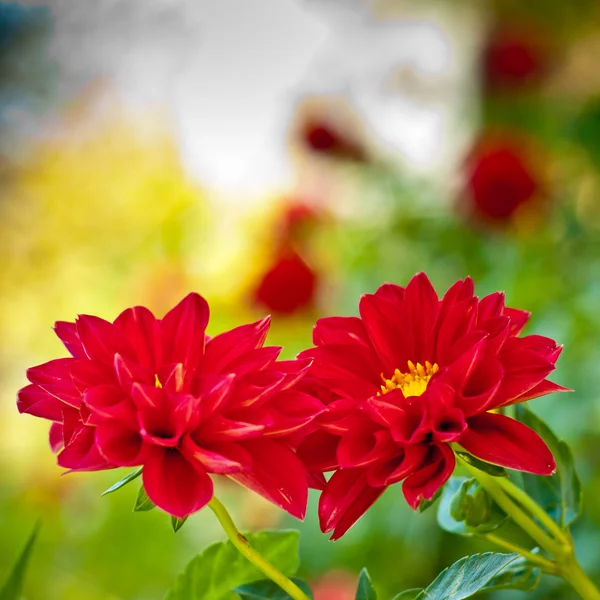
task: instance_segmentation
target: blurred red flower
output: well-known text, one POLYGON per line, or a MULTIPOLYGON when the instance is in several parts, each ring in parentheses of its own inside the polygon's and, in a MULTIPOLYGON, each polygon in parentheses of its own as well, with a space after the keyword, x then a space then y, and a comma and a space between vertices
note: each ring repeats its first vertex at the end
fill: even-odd
POLYGON ((504 222, 513 218, 519 209, 527 205, 532 205, 544 195, 543 185, 539 174, 533 164, 527 141, 519 137, 485 135, 476 144, 465 164, 467 210, 477 217, 496 223, 504 222))
POLYGON ((318 276, 296 251, 291 248, 278 253, 273 262, 262 276, 254 294, 256 302, 273 313, 288 315, 313 307, 318 283, 318 276))
POLYGON ((495 293, 480 299, 474 296, 471 278, 453 284, 441 301, 424 273, 415 276, 406 288, 386 283, 372 295, 364 295, 359 304, 360 317, 331 317, 318 320, 312 336, 316 347, 299 354, 314 361, 302 385, 312 387, 329 407, 318 419, 319 428, 306 436, 297 453, 312 472, 334 471, 321 494, 319 506, 321 529, 339 539, 390 485, 403 480, 403 493, 413 509, 424 499, 431 499, 455 469, 455 456, 450 443, 460 444, 465 450, 484 461, 527 472, 548 475, 555 470, 555 460, 541 437, 525 425, 491 410, 566 389, 545 379, 554 368, 562 348, 549 338, 536 335, 518 337, 530 316, 526 311, 505 307, 503 293, 495 293))
POLYGON ((484 83, 488 89, 507 91, 512 91, 523 88, 539 82, 548 71, 550 59, 548 49, 538 34, 533 32, 531 27, 506 25, 494 28, 483 50, 482 65, 484 83))
POLYGON ((18 393, 18 411, 51 420, 50 443, 60 466, 76 471, 143 465, 143 485, 151 501, 171 515, 182 518, 202 508, 213 496, 213 484, 209 474, 225 474, 299 518, 304 517, 307 498, 307 472, 290 448, 288 437, 309 423, 323 408, 318 400, 293 388, 304 375, 310 360, 277 361, 280 347, 263 347, 269 326, 269 318, 210 337, 205 333, 209 318, 209 306, 199 294, 190 294, 160 320, 144 307, 128 308, 112 323, 94 316, 80 315, 75 323, 56 322, 55 331, 73 357, 57 359, 27 370, 30 384, 18 393))
POLYGON ((366 150, 360 142, 348 131, 344 131, 331 121, 323 118, 313 117, 307 119, 302 125, 300 132, 300 139, 304 146, 313 152, 341 160, 345 160, 361 162, 367 160, 367 154, 366 150))

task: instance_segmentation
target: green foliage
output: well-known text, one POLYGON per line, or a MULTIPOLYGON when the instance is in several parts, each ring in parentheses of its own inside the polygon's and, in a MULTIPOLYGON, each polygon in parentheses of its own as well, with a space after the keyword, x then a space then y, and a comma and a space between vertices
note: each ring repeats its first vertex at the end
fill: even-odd
POLYGON ((39 531, 39 522, 35 526, 18 558, 8 576, 4 584, 0 590, 0 600, 18 600, 20 599, 25 575, 34 544, 39 531))
POLYGON ((154 509, 155 505, 148 497, 143 486, 141 486, 138 493, 137 497, 136 502, 133 509, 134 512, 145 512, 154 509))
MULTIPOLYGON (((417 600, 462 600, 470 597, 482 590, 512 563, 519 558, 519 554, 504 554, 488 552, 489 553, 478 554, 462 558, 440 573, 433 582, 416 596, 412 596, 417 600)), ((410 594, 407 598, 411 598, 410 594)))
POLYGON ((541 578, 541 570, 530 565, 524 557, 520 557, 509 565, 489 581, 476 595, 492 592, 492 591, 512 589, 526 591, 533 591, 538 585, 541 578))
POLYGON ((363 568, 360 573, 359 578, 357 591, 356 596, 356 600, 377 600, 377 595, 373 587, 367 570, 363 568))
MULTIPOLYGON (((170 591, 165 595, 165 600, 236 600, 239 596, 231 590, 237 587, 258 580, 265 575, 241 555, 230 541, 212 544, 190 562, 178 577, 170 591)), ((294 575, 299 565, 298 548, 299 532, 289 530, 287 531, 263 531, 246 535, 249 544, 267 560, 287 576, 294 575)))
POLYGON ((122 479, 111 486, 101 494, 103 496, 107 494, 111 493, 119 489, 134 480, 141 475, 143 468, 139 466, 139 468, 122 478, 122 479))
POLYGON ((523 489, 550 515, 552 519, 562 527, 567 527, 575 521, 581 512, 582 504, 582 496, 581 483, 575 468, 573 454, 567 443, 557 437, 544 422, 528 409, 522 405, 517 405, 516 411, 517 418, 538 433, 545 441, 553 454, 557 464, 557 469, 554 475, 545 477, 522 473, 521 478, 523 489))
MULTIPOLYGON (((270 580, 266 579, 243 585, 236 587, 233 591, 237 593, 242 600, 291 600, 290 596, 276 584, 270 580)), ((312 592, 306 582, 298 578, 290 578, 309 598, 313 598, 312 592)))
POLYGON ((444 489, 438 509, 437 518, 440 527, 449 532, 462 535, 471 535, 475 533, 484 533, 494 530, 504 523, 506 516, 475 479, 455 476, 448 481, 444 489))

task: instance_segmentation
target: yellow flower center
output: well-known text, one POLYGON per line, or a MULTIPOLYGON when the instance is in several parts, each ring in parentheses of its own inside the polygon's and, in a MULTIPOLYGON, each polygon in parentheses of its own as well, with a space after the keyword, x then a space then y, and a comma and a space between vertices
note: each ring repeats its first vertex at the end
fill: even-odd
POLYGON ((381 376, 383 383, 381 386, 381 391, 378 395, 385 394, 394 389, 401 389, 405 397, 415 396, 419 396, 424 393, 431 378, 439 369, 438 363, 432 364, 428 361, 425 362, 425 366, 419 363, 415 364, 409 360, 408 365, 409 372, 403 374, 399 369, 395 369, 394 373, 390 379, 386 379, 382 373, 381 376))

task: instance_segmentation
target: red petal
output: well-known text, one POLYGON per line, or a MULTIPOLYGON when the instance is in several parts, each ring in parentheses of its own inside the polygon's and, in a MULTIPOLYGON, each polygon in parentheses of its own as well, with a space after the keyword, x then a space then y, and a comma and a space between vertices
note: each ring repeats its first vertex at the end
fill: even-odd
POLYGON ((403 304, 396 305, 375 295, 364 295, 361 299, 359 305, 360 314, 373 346, 381 362, 381 368, 377 368, 377 377, 383 372, 392 374, 396 368, 401 368, 414 357, 413 348, 408 346, 408 340, 402 329, 402 325, 398 320, 398 315, 404 312, 403 304))
POLYGON ((224 441, 240 441, 260 437, 265 429, 265 425, 244 422, 234 421, 217 414, 206 422, 201 424, 200 428, 194 434, 201 439, 211 442, 224 441))
POLYGON ((539 397, 553 393, 564 392, 571 392, 574 390, 559 385, 547 380, 545 380, 540 383, 514 400, 511 404, 523 402, 539 397))
POLYGON ((439 299, 431 283, 425 273, 419 273, 413 277, 407 286, 404 295, 405 310, 408 317, 405 330, 409 347, 413 348, 413 362, 424 362, 431 359, 433 348, 432 332, 439 309, 439 299))
POLYGON ((307 471, 294 453, 284 446, 273 441, 263 439, 245 442, 243 446, 249 453, 252 458, 253 465, 251 471, 230 475, 232 479, 254 491, 297 518, 303 519, 305 515, 308 494, 307 471))
POLYGON ((138 382, 153 385, 155 378, 155 372, 147 367, 142 367, 130 359, 128 359, 119 354, 115 354, 113 363, 116 375, 119 382, 123 389, 128 389, 133 382, 138 382))
POLYGON ((189 460, 197 460, 207 472, 219 474, 230 474, 242 471, 248 471, 252 466, 252 459, 250 455, 241 445, 229 442, 224 442, 208 444, 200 442, 196 442, 187 436, 183 439, 182 446, 182 452, 187 456, 189 460))
POLYGON ((318 319, 313 330, 313 343, 317 346, 322 346, 328 344, 361 344, 369 347, 371 343, 363 323, 359 317, 327 317, 318 319))
POLYGON ((203 373, 222 373, 229 372, 229 365, 245 354, 263 346, 269 329, 270 317, 261 320, 251 324, 243 325, 218 335, 211 339, 206 345, 205 356, 201 368, 203 373))
POLYGON ((308 434, 300 444, 297 450, 297 456, 305 465, 309 471, 324 472, 339 467, 337 456, 337 447, 341 438, 321 430, 317 430, 312 433, 308 434))
POLYGON ((274 363, 283 348, 279 346, 257 348, 246 353, 229 363, 228 368, 229 371, 239 376, 265 369, 274 363))
POLYGON ((133 349, 121 331, 111 323, 98 317, 89 315, 79 315, 76 322, 77 332, 82 343, 87 356, 91 359, 95 360, 107 365, 112 365, 115 353, 118 353, 133 359, 134 355, 133 349))
POLYGON ((144 488, 151 501, 166 512, 178 518, 182 519, 204 507, 211 499, 213 495, 213 483, 211 479, 197 461, 190 463, 178 450, 154 447, 145 462, 142 475, 144 488))
POLYGON ((275 395, 268 403, 267 409, 273 419, 273 424, 265 431, 265 435, 274 436, 287 435, 304 427, 310 423, 320 414, 326 409, 321 401, 312 396, 296 390, 286 390, 275 395))
POLYGON ((144 442, 138 431, 113 423, 105 423, 96 427, 96 434, 95 441, 98 449, 108 462, 118 466, 133 466, 143 464, 145 457, 147 456, 148 448, 144 446, 144 442))
POLYGON ((81 427, 77 432, 72 435, 68 443, 58 456, 57 461, 58 465, 69 469, 72 471, 93 471, 114 468, 99 452, 95 442, 95 427, 81 427))
POLYGON ((48 362, 31 368, 27 370, 27 377, 30 382, 36 384, 53 396, 71 406, 78 408, 81 404, 81 394, 74 384, 72 377, 72 368, 80 361, 72 358, 55 359, 48 362))
POLYGON ((151 311, 144 307, 138 306, 126 310, 120 314, 114 322, 114 324, 123 334, 133 348, 135 353, 136 362, 141 365, 150 369, 154 374, 162 362, 161 347, 160 326, 159 322, 154 316, 151 311))
POLYGON ((425 443, 407 445, 400 451, 399 455, 385 463, 379 465, 375 465, 369 469, 367 475, 369 484, 373 487, 389 486, 402 480, 415 471, 422 463, 429 450, 429 445, 425 443))
POLYGON ((454 470, 456 462, 455 456, 453 452, 447 444, 438 444, 430 446, 429 454, 424 458, 422 467, 411 475, 405 479, 402 487, 404 495, 410 507, 416 509, 423 499, 429 500, 433 498, 438 489, 449 479, 454 470))
POLYGON ((74 358, 87 358, 87 356, 77 332, 77 328, 75 323, 61 321, 57 321, 54 325, 54 331, 59 338, 74 358))
POLYGON ((358 520, 386 489, 385 487, 373 488, 368 485, 366 471, 362 469, 347 469, 336 471, 332 476, 321 495, 319 503, 319 518, 321 530, 325 533, 334 530, 331 540, 338 539, 358 520))
POLYGON ((556 465, 551 452, 540 436, 528 427, 515 420, 500 414, 490 413, 486 413, 467 419, 468 427, 459 442, 468 452, 485 461, 512 469, 543 475, 550 475, 555 471, 556 465))
POLYGON ((510 333, 512 336, 516 336, 522 331, 529 319, 531 315, 528 311, 507 307, 505 307, 503 311, 503 315, 509 317, 511 322, 510 333))
POLYGON ((160 323, 160 327, 162 339, 162 361, 167 364, 182 363, 187 370, 198 366, 204 351, 206 327, 209 319, 209 308, 206 300, 196 293, 191 293, 165 315, 160 323))
POLYGON ((98 418, 96 420, 92 415, 92 421, 95 423, 101 422, 106 419, 127 422, 134 426, 137 425, 137 420, 135 407, 129 398, 118 386, 103 385, 91 388, 84 395, 85 403, 98 418))
POLYGON ((34 416, 59 422, 62 421, 62 411, 65 405, 54 396, 36 385, 29 385, 18 391, 17 403, 17 407, 20 413, 26 413, 34 416))
POLYGON ((337 454, 340 467, 345 468, 362 467, 391 458, 399 449, 398 445, 392 438, 388 430, 378 428, 372 423, 367 422, 343 435, 337 448, 337 454))
POLYGON ((64 446, 63 428, 62 424, 58 423, 52 423, 49 432, 49 441, 52 452, 56 453, 60 451, 64 446))

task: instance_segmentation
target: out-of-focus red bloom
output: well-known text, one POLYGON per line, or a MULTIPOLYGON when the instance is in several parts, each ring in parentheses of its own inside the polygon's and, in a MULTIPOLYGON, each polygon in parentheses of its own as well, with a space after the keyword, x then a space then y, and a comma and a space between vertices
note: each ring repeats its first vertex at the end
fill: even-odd
POLYGON ((553 369, 562 348, 551 339, 537 335, 518 337, 530 316, 526 311, 505 307, 503 293, 495 293, 480 299, 474 296, 472 279, 456 282, 440 301, 425 273, 414 276, 406 288, 386 283, 372 295, 364 295, 359 304, 360 317, 331 317, 318 320, 312 337, 316 347, 299 355, 315 360, 302 384, 319 393, 329 409, 318 418, 320 428, 306 436, 297 452, 312 472, 335 471, 324 487, 319 506, 321 529, 337 540, 390 485, 403 480, 403 491, 408 504, 415 509, 423 499, 431 499, 455 469, 455 456, 450 444, 455 443, 484 461, 527 472, 548 475, 555 470, 555 460, 543 440, 527 426, 492 410, 565 389, 545 379, 553 369))
POLYGON ((293 388, 310 366, 307 360, 277 361, 280 347, 263 347, 269 326, 269 318, 210 337, 205 333, 209 318, 209 306, 199 294, 190 294, 160 320, 144 307, 128 308, 112 323, 94 316, 80 315, 75 323, 56 322, 55 331, 73 357, 57 359, 27 370, 30 384, 18 393, 19 411, 51 420, 50 443, 60 465, 74 471, 94 470, 143 465, 143 485, 151 501, 170 514, 182 518, 202 508, 213 496, 213 484, 209 474, 225 474, 258 493, 298 518, 304 517, 307 495, 307 472, 288 445, 289 437, 310 422, 323 407, 318 400, 293 388))
POLYGON ((510 220, 521 207, 535 203, 543 196, 544 192, 540 176, 532 162, 527 141, 519 137, 497 136, 484 136, 476 145, 465 164, 467 208, 476 217, 498 223, 510 220))
POLYGON ((334 571, 327 573, 311 585, 315 600, 354 600, 355 596, 356 582, 356 577, 343 571, 334 571))
POLYGON ((257 303, 274 313, 289 315, 313 306, 318 283, 318 276, 296 251, 290 248, 279 253, 273 263, 262 277, 255 292, 255 298, 257 303))
POLYGON ((316 153, 338 159, 361 162, 367 160, 367 153, 363 145, 348 132, 342 131, 339 127, 329 120, 313 117, 307 119, 302 125, 300 133, 301 142, 310 150, 316 153))
POLYGON ((484 83, 488 89, 505 91, 521 89, 539 82, 547 72, 549 67, 549 59, 548 48, 541 41, 539 36, 523 26, 500 26, 493 30, 484 49, 482 63, 484 83))

